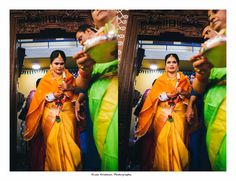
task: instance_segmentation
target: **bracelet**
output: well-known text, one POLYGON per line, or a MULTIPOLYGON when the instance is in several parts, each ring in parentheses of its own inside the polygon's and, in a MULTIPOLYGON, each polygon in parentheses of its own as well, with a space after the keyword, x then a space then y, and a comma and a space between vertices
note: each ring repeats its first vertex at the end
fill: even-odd
POLYGON ((91 74, 91 73, 86 72, 82 70, 79 70, 78 72, 78 76, 79 74, 82 78, 86 79, 90 79, 92 75, 91 74))
POLYGON ((167 93, 164 93, 160 94, 158 98, 159 98, 160 101, 165 101, 169 99, 169 96, 168 98, 167 93))
POLYGON ((53 93, 49 93, 51 94, 46 95, 45 99, 49 102, 51 102, 55 100, 56 99, 53 93))
POLYGON ((202 81, 207 80, 206 77, 202 76, 201 77, 199 73, 196 73, 196 78, 198 81, 202 81))

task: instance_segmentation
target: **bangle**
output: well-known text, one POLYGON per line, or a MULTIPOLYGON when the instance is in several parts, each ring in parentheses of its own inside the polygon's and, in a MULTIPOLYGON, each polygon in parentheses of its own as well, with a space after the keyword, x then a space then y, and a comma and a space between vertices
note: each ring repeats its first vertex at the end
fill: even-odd
POLYGON ((46 95, 45 99, 49 102, 51 102, 55 100, 56 99, 53 93, 49 93, 51 94, 46 95))
POLYGON ((160 94, 158 98, 159 98, 160 101, 165 101, 169 99, 169 96, 168 98, 167 93, 164 93, 160 94))
POLYGON ((207 77, 202 76, 201 77, 199 73, 196 74, 196 78, 198 81, 202 81, 207 80, 207 77))
POLYGON ((78 73, 78 75, 85 79, 90 79, 91 77, 91 73, 86 72, 82 70, 79 70, 78 73))

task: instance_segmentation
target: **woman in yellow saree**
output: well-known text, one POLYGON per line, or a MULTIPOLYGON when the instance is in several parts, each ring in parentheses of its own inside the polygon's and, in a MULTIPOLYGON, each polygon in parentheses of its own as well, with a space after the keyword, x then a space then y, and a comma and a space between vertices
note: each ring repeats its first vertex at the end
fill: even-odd
POLYGON ((40 130, 43 134, 44 143, 46 147, 45 154, 44 170, 51 171, 74 171, 80 169, 81 161, 81 155, 80 150, 75 141, 75 126, 76 122, 73 103, 76 100, 73 93, 74 78, 65 67, 66 56, 64 52, 60 50, 56 50, 51 53, 50 60, 51 62, 50 69, 43 78, 42 78, 30 105, 26 120, 26 128, 24 134, 24 139, 27 141, 31 140, 40 130))
POLYGON ((187 126, 185 116, 186 105, 189 100, 185 97, 189 94, 190 88, 190 83, 187 77, 180 72, 178 72, 179 64, 179 57, 175 54, 168 54, 165 58, 165 64, 166 72, 156 80, 156 81, 147 97, 140 113, 136 131, 136 135, 138 138, 144 135, 153 128, 154 132, 154 140, 155 144, 154 148, 155 152, 153 160, 153 164, 152 170, 171 171, 179 171, 188 169, 189 157, 189 153, 185 142, 186 136, 186 130, 187 126))

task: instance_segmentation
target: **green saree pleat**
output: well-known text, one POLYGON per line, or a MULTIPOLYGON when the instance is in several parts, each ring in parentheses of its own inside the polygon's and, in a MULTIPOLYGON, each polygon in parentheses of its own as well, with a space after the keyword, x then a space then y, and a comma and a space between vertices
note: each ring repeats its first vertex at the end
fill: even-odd
POLYGON ((211 82, 218 82, 209 88, 205 95, 204 100, 204 119, 207 130, 206 137, 206 141, 210 162, 213 170, 219 170, 226 171, 226 83, 219 83, 226 80, 226 68, 213 68, 211 72, 210 79, 211 82))
POLYGON ((118 108, 116 108, 116 110, 114 114, 113 119, 111 122, 111 124, 108 130, 107 137, 106 141, 103 148, 102 166, 102 170, 113 171, 117 171, 118 169, 118 128, 118 108), (117 142, 114 142, 114 140, 117 140, 117 142))
POLYGON ((118 61, 116 60, 111 62, 102 64, 96 64, 94 68, 93 75, 93 82, 90 87, 88 91, 89 101, 89 107, 90 111, 91 119, 93 123, 93 134, 95 143, 99 154, 101 158, 101 167, 103 171, 118 171, 118 109, 118 83, 117 76, 110 76, 111 73, 116 73, 117 71, 118 61), (114 77, 117 79, 114 82, 114 77))

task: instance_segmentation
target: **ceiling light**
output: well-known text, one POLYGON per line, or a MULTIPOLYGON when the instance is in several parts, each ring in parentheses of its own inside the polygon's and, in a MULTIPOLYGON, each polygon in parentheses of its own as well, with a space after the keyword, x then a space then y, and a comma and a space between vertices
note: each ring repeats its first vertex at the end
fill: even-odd
POLYGON ((151 66, 150 64, 150 69, 153 70, 157 70, 158 66, 157 68, 157 65, 152 64, 151 66))
POLYGON ((32 67, 32 69, 37 70, 41 68, 42 67, 38 64, 33 64, 32 67))

